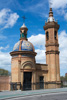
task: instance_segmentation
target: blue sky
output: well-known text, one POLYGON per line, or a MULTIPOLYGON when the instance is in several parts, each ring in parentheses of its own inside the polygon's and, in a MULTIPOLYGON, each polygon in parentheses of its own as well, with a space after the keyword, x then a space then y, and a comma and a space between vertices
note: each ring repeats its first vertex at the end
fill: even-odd
POLYGON ((36 62, 39 63, 46 63, 46 57, 44 53, 45 51, 45 46, 44 48, 45 42, 45 33, 43 29, 43 27, 45 24, 45 19, 47 22, 49 11, 49 2, 52 2, 52 6, 55 20, 58 20, 58 24, 60 24, 60 28, 58 32, 59 37, 60 51, 60 74, 64 76, 67 71, 67 0, 36 0, 5 0, 0 0, 0 68, 2 68, 6 69, 10 71, 11 69, 11 58, 9 54, 13 49, 14 44, 18 41, 19 41, 20 36, 20 32, 19 28, 22 26, 23 22, 22 16, 25 15, 27 19, 26 18, 25 23, 28 28, 28 38, 33 44, 35 48, 35 51, 39 54, 36 57, 36 62))

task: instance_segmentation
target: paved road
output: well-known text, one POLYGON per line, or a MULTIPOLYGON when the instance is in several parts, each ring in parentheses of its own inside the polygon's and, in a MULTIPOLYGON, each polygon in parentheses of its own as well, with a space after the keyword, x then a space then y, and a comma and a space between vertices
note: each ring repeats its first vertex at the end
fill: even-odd
POLYGON ((16 91, 8 91, 0 92, 0 100, 39 100, 40 97, 40 100, 63 100, 67 100, 67 88, 59 88, 57 89, 47 89, 39 90, 35 90, 31 91, 33 90, 27 91, 20 91, 22 90, 16 91), (54 98, 55 98, 56 99, 54 99, 54 98))
POLYGON ((29 96, 16 98, 8 99, 4 99, 7 100, 67 100, 67 93, 50 93, 52 94, 47 94, 39 95, 29 96))

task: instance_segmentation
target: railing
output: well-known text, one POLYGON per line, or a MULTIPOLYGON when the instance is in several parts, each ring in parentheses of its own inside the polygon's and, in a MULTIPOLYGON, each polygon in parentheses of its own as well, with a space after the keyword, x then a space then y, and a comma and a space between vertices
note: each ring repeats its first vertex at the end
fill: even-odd
MULTIPOLYGON (((25 84, 24 82, 22 86, 21 82, 12 82, 14 83, 10 82, 12 83, 6 82, 0 82, 0 91, 5 90, 30 90, 43 89, 48 88, 48 84, 49 84, 51 83, 44 82, 42 82, 30 83, 25 84)), ((62 89, 64 86, 62 84, 61 82, 61 85, 62 89)), ((56 84, 54 81, 53 83, 50 84, 56 84)))
POLYGON ((42 82, 38 82, 36 83, 24 84, 23 85, 23 90, 31 90, 34 89, 32 90, 37 89, 44 89, 44 84, 46 83, 42 82))
POLYGON ((23 82, 23 87, 19 81, 19 83, 15 82, 17 83, 10 83, 11 87, 11 90, 17 90, 19 86, 19 89, 24 90, 30 90, 34 89, 32 90, 37 89, 44 89, 44 84, 46 83, 43 82, 31 83, 24 84, 23 82))

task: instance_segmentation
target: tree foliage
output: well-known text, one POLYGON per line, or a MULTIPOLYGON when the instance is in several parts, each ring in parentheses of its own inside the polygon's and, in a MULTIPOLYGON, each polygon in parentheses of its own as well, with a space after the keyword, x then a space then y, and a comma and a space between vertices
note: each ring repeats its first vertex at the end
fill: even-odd
POLYGON ((67 76, 62 76, 60 77, 61 81, 67 81, 67 76))
POLYGON ((9 76, 11 74, 8 70, 2 69, 0 69, 0 76, 9 76))

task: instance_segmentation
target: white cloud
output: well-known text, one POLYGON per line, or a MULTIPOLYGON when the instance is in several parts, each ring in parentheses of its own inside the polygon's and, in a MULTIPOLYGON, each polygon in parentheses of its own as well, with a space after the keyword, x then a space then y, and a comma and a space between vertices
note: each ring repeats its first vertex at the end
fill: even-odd
POLYGON ((7 52, 2 52, 2 50, 7 50, 9 47, 9 45, 5 46, 7 47, 2 47, 1 45, 0 50, 0 68, 1 68, 11 71, 11 57, 9 53, 7 52))
POLYGON ((5 68, 3 69, 11 70, 11 58, 8 52, 4 53, 6 52, 1 52, 0 50, 0 68, 5 68))
POLYGON ((0 11, 0 25, 2 25, 6 23, 7 17, 9 17, 9 12, 11 12, 11 10, 9 9, 3 9, 1 10, 0 11), (6 19, 6 20, 5 21, 5 19, 6 19))
POLYGON ((13 27, 19 17, 17 14, 18 13, 14 13, 9 15, 11 16, 9 17, 6 24, 4 28, 13 27))
POLYGON ((46 62, 45 49, 45 34, 40 34, 36 35, 35 36, 33 35, 27 39, 34 45, 35 49, 36 54, 37 53, 36 57, 36 61, 37 63, 41 63, 45 64, 46 62))
POLYGON ((35 52, 37 53, 36 57, 36 61, 37 63, 46 64, 46 59, 45 50, 36 49, 35 52))
POLYGON ((52 8, 66 8, 67 2, 67 0, 49 0, 49 2, 52 2, 52 8))
POLYGON ((6 28, 13 27, 19 17, 20 16, 16 13, 14 13, 9 9, 3 9, 1 10, 0 11, 0 25, 3 29, 6 28))
POLYGON ((0 68, 2 68, 10 71, 11 69, 11 58, 9 53, 7 52, 2 52, 2 50, 7 50, 9 47, 9 45, 5 46, 7 47, 2 47, 1 45, 0 50, 0 68))
POLYGON ((60 33, 59 37, 60 49, 62 49, 67 48, 67 35, 65 30, 64 30, 60 33), (61 43, 61 41, 62 41, 62 42, 61 43))
POLYGON ((0 50, 7 50, 9 47, 9 45, 5 46, 7 47, 2 47, 1 45, 0 50))
POLYGON ((32 42, 35 47, 43 49, 45 48, 45 35, 41 34, 36 35, 34 36, 33 34, 32 36, 27 39, 32 42))
POLYGON ((62 67, 65 68, 66 68, 67 64, 67 52, 66 54, 67 50, 67 33, 64 31, 62 31, 59 36, 59 40, 60 48, 60 63, 65 65, 62 67))

